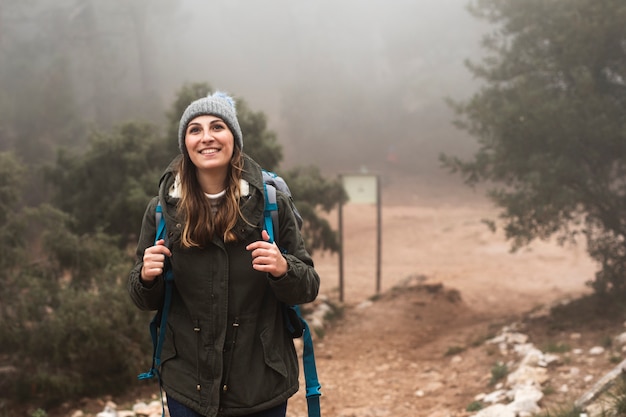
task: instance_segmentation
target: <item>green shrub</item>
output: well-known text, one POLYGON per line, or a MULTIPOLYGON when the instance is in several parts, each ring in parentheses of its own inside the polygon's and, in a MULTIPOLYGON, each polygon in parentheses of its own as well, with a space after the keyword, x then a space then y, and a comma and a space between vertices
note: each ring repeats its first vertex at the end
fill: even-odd
POLYGON ((83 277, 83 282, 93 282, 90 288, 72 286, 58 277, 50 266, 32 266, 17 272, 11 290, 6 289, 12 296, 3 310, 6 320, 0 320, 0 338, 9 342, 0 346, 0 352, 10 357, 12 362, 18 365, 12 383, 0 396, 9 399, 45 406, 53 405, 60 401, 92 395, 115 394, 127 390, 131 384, 135 383, 137 374, 149 369, 152 350, 148 330, 150 314, 137 309, 132 303, 126 289, 125 279, 131 263, 119 261, 114 248, 108 247, 109 259, 114 261, 90 277, 83 277))
POLYGON ((471 412, 473 412, 481 410, 483 407, 483 406, 482 402, 478 401, 473 401, 466 407, 466 411, 471 412))
POLYGON ((451 356, 456 355, 464 351, 465 349, 464 347, 458 346, 452 346, 448 348, 444 354, 444 356, 451 356))
POLYGON ((544 348, 543 347, 544 352, 551 353, 563 353, 571 351, 571 346, 566 343, 558 342, 548 342, 544 348))
POLYGON ((494 385, 499 381, 504 378, 508 375, 508 367, 505 363, 499 362, 497 362, 491 369, 491 375, 490 385, 494 385))

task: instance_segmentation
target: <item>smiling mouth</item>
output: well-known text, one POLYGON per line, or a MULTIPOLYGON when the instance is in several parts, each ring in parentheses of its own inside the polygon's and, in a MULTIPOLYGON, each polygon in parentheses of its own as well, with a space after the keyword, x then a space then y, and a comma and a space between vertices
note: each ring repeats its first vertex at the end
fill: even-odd
POLYGON ((215 154, 215 153, 219 152, 219 149, 212 148, 210 149, 205 149, 200 151, 199 153, 203 155, 215 154))

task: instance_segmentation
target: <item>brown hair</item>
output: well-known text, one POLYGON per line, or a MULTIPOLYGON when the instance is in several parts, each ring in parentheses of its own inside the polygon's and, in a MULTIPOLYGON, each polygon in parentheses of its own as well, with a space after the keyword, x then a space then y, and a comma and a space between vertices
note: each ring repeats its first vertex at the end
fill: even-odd
POLYGON ((184 221, 184 228, 182 233, 181 242, 184 247, 206 247, 216 235, 223 238, 226 243, 236 241, 237 237, 233 230, 241 213, 239 206, 240 186, 243 169, 243 157, 241 149, 235 146, 228 173, 226 191, 220 210, 213 214, 208 200, 201 188, 197 178, 195 165, 191 161, 186 151, 178 164, 177 171, 180 176, 181 186, 181 197, 178 207, 178 214, 184 221))

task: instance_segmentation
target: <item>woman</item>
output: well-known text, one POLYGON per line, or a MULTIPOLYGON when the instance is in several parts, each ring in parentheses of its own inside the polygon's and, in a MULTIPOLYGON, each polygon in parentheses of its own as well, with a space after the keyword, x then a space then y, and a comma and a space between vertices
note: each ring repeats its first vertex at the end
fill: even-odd
POLYGON ((147 206, 137 249, 137 262, 129 276, 129 294, 139 309, 156 310, 161 306, 164 292, 163 271, 168 260, 174 275, 174 289, 167 323, 168 327, 162 352, 161 380, 166 393, 171 417, 228 416, 285 417, 288 398, 298 390, 298 362, 292 339, 285 326, 282 305, 308 303, 316 298, 319 288, 319 277, 307 252, 287 196, 279 192, 277 196, 280 229, 276 238, 283 252, 269 238, 267 231, 262 230, 264 203, 263 179, 260 166, 242 152, 243 140, 233 99, 219 92, 190 103, 180 119, 178 139, 181 153, 161 177, 159 193, 147 206), (160 199, 167 232, 167 241, 161 240, 155 243, 155 207, 160 199))

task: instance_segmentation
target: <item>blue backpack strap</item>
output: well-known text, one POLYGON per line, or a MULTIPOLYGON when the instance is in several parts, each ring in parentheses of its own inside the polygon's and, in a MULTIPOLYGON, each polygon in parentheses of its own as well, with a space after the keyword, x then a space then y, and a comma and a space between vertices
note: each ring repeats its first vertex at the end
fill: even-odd
POLYGON ((309 327, 306 321, 301 316, 299 306, 294 306, 304 327, 303 340, 304 349, 303 350, 303 366, 304 370, 306 394, 308 413, 308 417, 321 417, 320 399, 321 393, 321 385, 318 378, 315 361, 313 342, 309 327))
MULTIPOLYGON (((166 332, 167 320, 169 309, 171 303, 173 282, 174 278, 171 266, 168 259, 166 258, 164 270, 165 292, 163 306, 154 316, 150 323, 150 330, 153 347, 153 358, 152 365, 149 371, 138 375, 138 379, 142 380, 157 377, 161 387, 161 380, 159 370, 161 363, 161 353, 166 332)), ((157 226, 155 238, 155 243, 162 239, 167 241, 165 220, 162 211, 162 207, 159 201, 156 207, 155 214, 155 219, 157 226)), ((162 390, 161 389, 162 417, 165 417, 165 410, 162 390)))
POLYGON ((272 185, 264 182, 265 205, 264 212, 264 226, 270 237, 269 243, 274 243, 276 235, 274 231, 278 230, 278 209, 276 193, 276 188, 272 185))
MULTIPOLYGON (((320 401, 321 391, 321 385, 318 378, 316 367, 312 337, 307 322, 303 319, 298 305, 292 307, 296 311, 304 329, 303 336, 303 364, 305 379, 306 394, 308 413, 308 417, 321 417, 320 401)), ((276 188, 264 180, 265 207, 264 212, 264 225, 270 236, 270 242, 274 242, 275 238, 275 233, 278 229, 278 207, 276 197, 276 188)))

